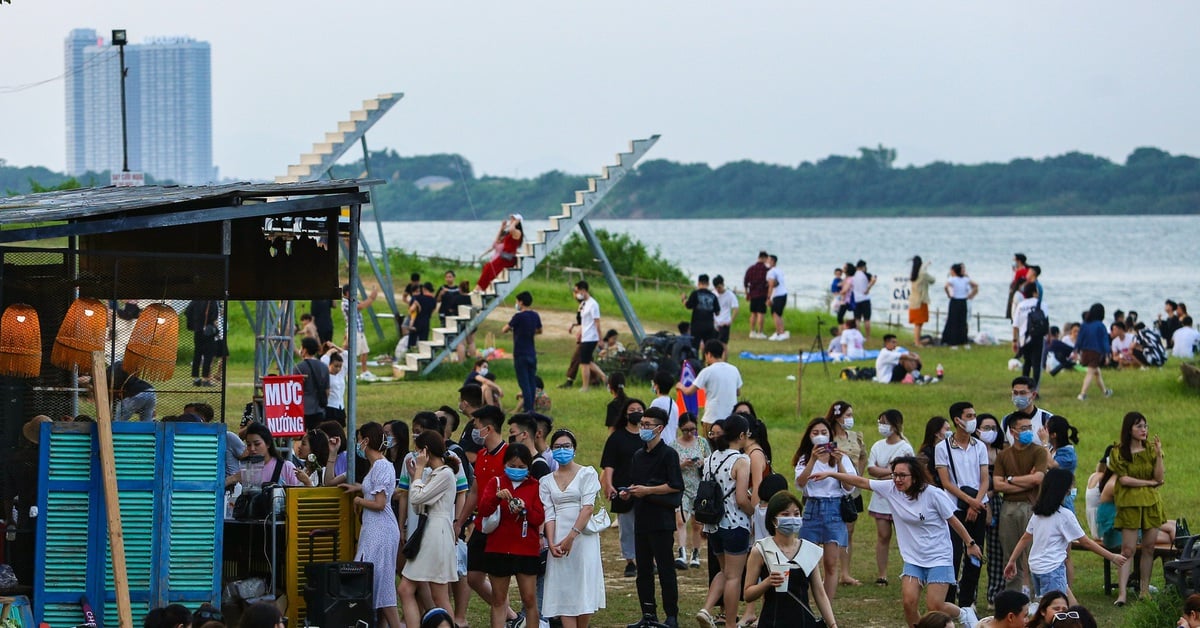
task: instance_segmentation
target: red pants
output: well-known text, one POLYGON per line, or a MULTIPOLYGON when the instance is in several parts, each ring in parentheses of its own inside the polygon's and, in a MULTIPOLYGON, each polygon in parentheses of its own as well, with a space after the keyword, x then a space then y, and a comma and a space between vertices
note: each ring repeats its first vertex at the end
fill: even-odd
POLYGON ((497 257, 483 266, 480 277, 476 285, 480 291, 486 290, 489 285, 502 270, 515 266, 515 259, 505 259, 502 257, 497 257))

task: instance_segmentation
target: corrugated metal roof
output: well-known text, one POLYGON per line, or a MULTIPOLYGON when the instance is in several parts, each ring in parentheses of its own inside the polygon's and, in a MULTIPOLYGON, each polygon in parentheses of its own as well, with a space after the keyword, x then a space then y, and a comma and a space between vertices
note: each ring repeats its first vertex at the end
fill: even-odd
POLYGON ((247 200, 314 197, 333 194, 367 192, 370 186, 384 183, 380 180, 344 179, 289 183, 238 183, 204 186, 102 187, 50 192, 4 198, 0 198, 0 227, 52 221, 72 221, 92 219, 125 212, 135 212, 139 214, 166 214, 188 209, 242 205, 247 200))

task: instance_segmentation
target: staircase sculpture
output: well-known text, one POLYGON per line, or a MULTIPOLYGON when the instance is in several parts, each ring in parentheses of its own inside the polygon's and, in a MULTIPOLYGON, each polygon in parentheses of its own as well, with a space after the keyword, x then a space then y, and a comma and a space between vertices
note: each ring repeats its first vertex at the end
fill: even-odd
POLYGON ((275 177, 275 183, 283 183, 318 180, 381 118, 403 97, 404 93, 388 93, 363 101, 363 108, 351 112, 349 120, 339 122, 335 132, 326 133, 324 142, 314 143, 312 151, 301 156, 299 164, 288 165, 287 175, 275 177))
POLYGON ((562 204, 562 214, 550 217, 550 227, 525 236, 525 241, 518 251, 515 265, 501 272, 483 293, 472 293, 472 304, 460 306, 458 314, 446 317, 446 326, 432 329, 430 341, 418 341, 418 351, 406 354, 405 363, 395 365, 396 375, 402 377, 407 373, 419 372, 423 375, 429 374, 515 290, 523 278, 530 276, 542 260, 564 242, 571 231, 579 225, 600 260, 606 276, 636 337, 640 340, 642 333, 638 322, 586 219, 607 193, 620 182, 633 167, 658 140, 660 136, 654 135, 649 138, 632 141, 630 151, 618 154, 618 164, 604 167, 600 177, 589 177, 587 190, 576 191, 575 202, 562 204))

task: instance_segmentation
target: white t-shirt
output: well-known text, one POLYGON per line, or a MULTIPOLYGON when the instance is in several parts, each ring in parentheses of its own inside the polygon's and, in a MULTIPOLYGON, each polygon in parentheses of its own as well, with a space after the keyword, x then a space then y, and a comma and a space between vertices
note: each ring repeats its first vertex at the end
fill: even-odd
POLYGON ((600 312, 598 304, 595 299, 589 296, 582 304, 580 308, 581 324, 581 342, 599 342, 600 338, 598 320, 600 316, 600 312))
MULTIPOLYGON (((339 409, 344 409, 344 404, 346 381, 346 371, 343 369, 336 374, 330 372, 329 377, 329 386, 327 402, 327 406, 339 409)), ((320 361, 328 367, 330 362, 329 354, 321 355, 320 361)), ((343 367, 344 367, 345 352, 342 352, 343 358, 343 367)))
POLYGON ((742 387, 743 381, 738 368, 724 361, 714 363, 701 370, 694 382, 695 386, 705 390, 705 401, 704 412, 701 419, 704 424, 711 424, 727 417, 732 413, 737 401, 738 390, 742 387))
POLYGON ((885 347, 880 350, 876 360, 876 374, 875 381, 886 384, 891 383, 894 372, 894 368, 899 365, 900 360, 900 356, 904 353, 898 349, 893 351, 885 347))
MULTIPOLYGON (((915 456, 914 451, 910 443, 903 439, 894 444, 889 444, 886 438, 875 442, 870 449, 867 462, 868 466, 883 467, 889 467, 892 460, 901 456, 915 456)), ((883 514, 890 514, 891 510, 886 498, 872 495, 867 511, 883 514)))
POLYGON ((1182 327, 1173 333, 1172 338, 1173 347, 1172 352, 1173 356, 1185 359, 1192 359, 1194 355, 1196 343, 1200 340, 1200 332, 1191 327, 1182 327))
POLYGON ((871 490, 879 497, 886 499, 891 509, 900 553, 905 563, 927 568, 953 565, 953 549, 947 520, 954 516, 955 500, 941 489, 929 484, 914 501, 906 494, 897 490, 892 480, 870 480, 871 490))
MULTIPOLYGON (((810 479, 802 489, 803 494, 810 498, 839 498, 852 492, 845 490, 840 481, 834 478, 830 477, 820 480, 814 480, 810 479)), ((856 469, 848 456, 843 455, 841 461, 841 469, 836 469, 832 466, 818 459, 813 464, 812 474, 837 471, 853 475, 857 475, 856 469)), ((802 473, 807 463, 806 458, 801 458, 794 469, 794 477, 798 479, 802 473)))
POLYGON ((717 299, 720 312, 714 316, 714 322, 717 327, 722 326, 731 325, 733 313, 738 307, 738 299, 736 295, 732 290, 727 289, 723 292, 717 292, 717 299))
POLYGON ((672 397, 668 396, 658 396, 651 402, 650 407, 661 408, 668 414, 668 421, 662 433, 663 441, 669 445, 674 443, 677 435, 678 425, 679 407, 672 397))
MULTIPOLYGON (((980 467, 987 468, 989 464, 989 460, 986 445, 972 436, 965 450, 961 448, 952 439, 942 440, 934 446, 935 467, 946 467, 951 482, 955 482, 957 486, 967 486, 976 489, 980 488, 980 467), (950 469, 950 459, 952 455, 954 468, 950 469), (951 443, 948 449, 946 443, 951 443)), ((981 496, 985 501, 987 496, 981 496)))
POLYGON ((851 282, 852 292, 854 297, 855 303, 860 303, 870 301, 870 296, 868 290, 870 280, 867 271, 859 270, 850 278, 851 282))
POLYGON ((966 276, 960 277, 956 276, 952 276, 946 281, 950 288, 951 299, 967 299, 970 293, 970 278, 966 276))
POLYGON ((1111 338, 1110 345, 1112 352, 1120 354, 1131 354, 1133 342, 1134 339, 1132 334, 1126 333, 1123 338, 1119 336, 1111 338))
POLYGON ((1025 531, 1033 536, 1029 554, 1029 566, 1032 574, 1047 574, 1066 561, 1071 543, 1085 535, 1073 512, 1062 506, 1051 516, 1032 515, 1025 531))
POLYGON ((1018 330, 1017 339, 1018 344, 1023 345, 1026 341, 1028 318, 1030 311, 1037 307, 1038 301, 1036 297, 1021 300, 1014 305, 1013 314, 1013 327, 1018 330))
POLYGON ((864 345, 865 339, 861 333, 855 328, 845 329, 838 337, 841 339, 842 351, 847 357, 852 360, 862 359, 865 354, 864 345))
POLYGON ((786 296, 787 291, 783 273, 776 267, 769 269, 766 276, 768 281, 774 280, 776 283, 774 290, 771 294, 771 298, 786 296))

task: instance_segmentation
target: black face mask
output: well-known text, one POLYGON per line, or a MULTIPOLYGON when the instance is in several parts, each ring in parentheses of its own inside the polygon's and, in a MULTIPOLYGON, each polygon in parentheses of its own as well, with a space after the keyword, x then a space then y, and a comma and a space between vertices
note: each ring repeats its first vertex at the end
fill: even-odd
POLYGON ((631 413, 626 416, 627 423, 632 424, 639 424, 643 416, 643 412, 637 411, 631 413))
POLYGON ((518 440, 516 436, 510 435, 509 439, 508 437, 508 442, 511 444, 515 444, 519 441, 518 440))

